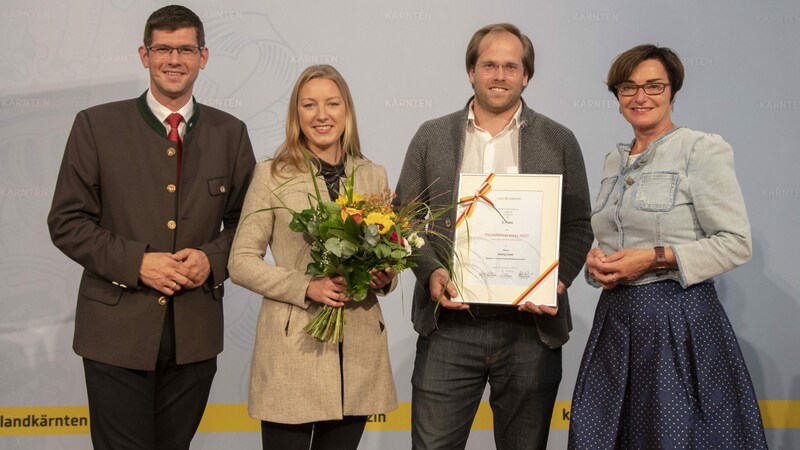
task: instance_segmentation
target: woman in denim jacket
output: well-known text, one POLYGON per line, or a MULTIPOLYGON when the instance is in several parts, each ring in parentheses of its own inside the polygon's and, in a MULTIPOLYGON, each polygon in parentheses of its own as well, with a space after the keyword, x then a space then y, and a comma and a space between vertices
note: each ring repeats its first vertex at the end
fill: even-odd
POLYGON ((743 199, 736 177, 731 147, 720 136, 675 126, 670 117, 672 103, 683 82, 683 65, 671 49, 642 44, 618 56, 609 72, 607 87, 618 99, 621 113, 634 129, 634 140, 606 156, 601 188, 592 215, 592 226, 599 245, 588 253, 586 275, 590 284, 603 288, 576 384, 572 406, 568 448, 657 448, 748 449, 767 448, 762 423, 752 384, 732 328, 718 299, 712 278, 745 263, 751 256, 751 233, 743 199))

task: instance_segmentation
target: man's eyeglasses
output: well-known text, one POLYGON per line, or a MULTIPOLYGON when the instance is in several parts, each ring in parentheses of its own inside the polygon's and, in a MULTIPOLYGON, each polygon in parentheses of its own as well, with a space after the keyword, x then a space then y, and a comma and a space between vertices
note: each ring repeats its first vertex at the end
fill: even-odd
POLYGON ((147 49, 152 52, 156 55, 160 57, 167 57, 172 54, 173 51, 177 51, 178 55, 184 57, 189 57, 197 55, 204 47, 190 46, 173 47, 162 45, 156 46, 146 46, 147 49))
POLYGON ((494 75, 498 70, 502 70, 506 76, 510 77, 514 77, 518 75, 522 72, 521 68, 518 64, 509 63, 501 65, 493 62, 485 62, 477 64, 478 71, 483 75, 488 76, 494 75))
POLYGON ((657 95, 663 93, 668 83, 653 82, 639 85, 631 83, 622 83, 615 86, 618 94, 622 96, 635 96, 640 88, 644 90, 645 94, 650 95, 657 95))

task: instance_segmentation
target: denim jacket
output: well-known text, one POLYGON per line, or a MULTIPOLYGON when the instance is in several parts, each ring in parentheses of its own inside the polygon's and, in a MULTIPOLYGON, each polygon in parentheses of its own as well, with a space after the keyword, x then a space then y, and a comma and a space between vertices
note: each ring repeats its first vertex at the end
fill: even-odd
MULTIPOLYGON (((750 227, 742 194, 736 178, 732 148, 720 136, 678 127, 652 143, 632 165, 626 165, 633 143, 617 145, 617 152, 611 152, 606 156, 600 190, 592 212, 592 228, 602 250, 606 255, 624 248, 651 248, 655 246, 671 247, 677 259, 678 269, 652 271, 627 284, 639 285, 667 279, 677 280, 685 288, 737 267, 750 259, 752 248, 750 227)), ((595 286, 600 286, 589 275, 586 281, 595 286)))

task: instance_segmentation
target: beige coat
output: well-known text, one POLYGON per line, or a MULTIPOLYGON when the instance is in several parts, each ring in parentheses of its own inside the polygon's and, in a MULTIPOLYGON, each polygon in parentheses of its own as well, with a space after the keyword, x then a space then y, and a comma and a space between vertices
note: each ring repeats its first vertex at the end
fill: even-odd
MULTIPOLYGON (((255 174, 245 200, 240 223, 233 244, 228 267, 233 282, 263 296, 251 366, 249 401, 249 415, 255 419, 291 424, 340 419, 344 415, 368 415, 389 412, 398 406, 389 358, 387 337, 382 314, 375 295, 371 293, 362 302, 350 302, 346 308, 341 371, 339 359, 339 346, 335 343, 320 343, 303 331, 303 327, 320 311, 321 304, 305 298, 305 292, 311 277, 305 274, 307 264, 311 261, 308 244, 301 234, 288 229, 292 214, 282 209, 258 212, 248 216, 252 211, 280 206, 280 200, 292 210, 299 211, 309 207, 309 194, 315 192, 309 174, 294 174, 289 181, 273 178, 270 172, 271 160, 257 164, 255 174), (275 262, 274 266, 263 259, 268 245, 275 262)), ((366 194, 377 193, 388 186, 385 168, 358 158, 347 163, 347 174, 351 173, 353 164, 357 165, 355 191, 366 194)), ((317 182, 323 195, 327 195, 324 182, 319 176, 317 182)))

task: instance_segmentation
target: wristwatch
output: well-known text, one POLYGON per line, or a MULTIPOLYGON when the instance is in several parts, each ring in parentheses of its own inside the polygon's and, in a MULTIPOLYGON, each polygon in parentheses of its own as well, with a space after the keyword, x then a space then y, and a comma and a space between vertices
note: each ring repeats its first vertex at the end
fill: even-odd
POLYGON ((656 263, 655 270, 662 270, 669 269, 669 265, 665 254, 665 250, 663 246, 656 246, 654 248, 656 256, 656 263))

